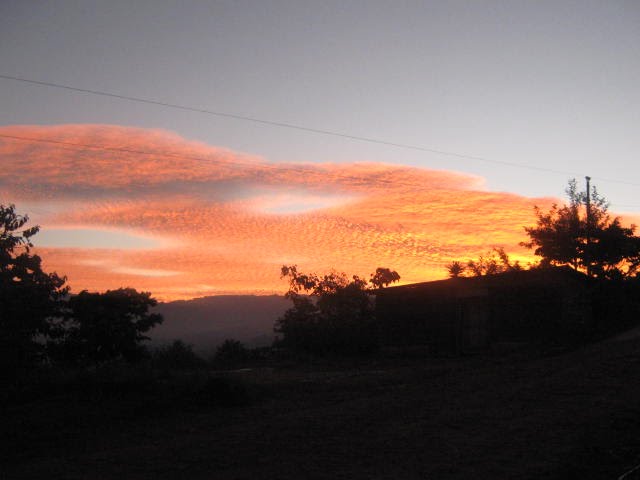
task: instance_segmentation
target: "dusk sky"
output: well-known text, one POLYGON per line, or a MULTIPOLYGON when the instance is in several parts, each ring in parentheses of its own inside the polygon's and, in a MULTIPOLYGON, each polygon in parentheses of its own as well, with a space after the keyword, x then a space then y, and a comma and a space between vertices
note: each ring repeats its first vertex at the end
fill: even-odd
POLYGON ((337 270, 366 275, 380 265, 397 270, 405 283, 446 277, 445 264, 474 257, 500 246, 525 263, 532 258, 518 243, 526 239, 523 227, 534 223, 533 204, 545 207, 563 198, 568 178, 589 176, 626 222, 640 222, 640 49, 640 4, 636 1, 319 2, 3 1, 0 9, 0 204, 13 203, 43 228, 34 241, 47 269, 67 275, 74 292, 133 286, 164 300, 228 293, 282 293, 281 264, 296 264, 304 271, 337 270), (103 95, 98 92, 167 104, 162 105, 103 95))

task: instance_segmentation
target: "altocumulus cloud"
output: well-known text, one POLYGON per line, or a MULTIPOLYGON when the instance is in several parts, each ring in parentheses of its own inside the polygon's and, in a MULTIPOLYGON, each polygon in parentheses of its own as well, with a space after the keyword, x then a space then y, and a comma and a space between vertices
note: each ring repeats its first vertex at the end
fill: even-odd
POLYGON ((444 277, 444 266, 452 260, 475 257, 493 246, 502 246, 524 261, 531 257, 517 245, 524 237, 523 226, 534 223, 533 204, 547 206, 551 199, 535 199, 484 190, 482 178, 459 173, 376 163, 333 164, 279 163, 188 140, 170 132, 105 125, 62 125, 58 126, 14 126, 0 128, 0 134, 35 139, 31 141, 0 138, 0 194, 1 203, 16 203, 19 211, 30 213, 46 233, 37 245, 48 268, 66 274, 74 289, 100 290, 128 286, 150 290, 159 298, 170 299, 233 292, 270 293, 284 290, 278 275, 282 263, 296 263, 306 271, 324 271, 334 268, 364 275, 381 265, 397 269, 407 283, 444 277), (77 148, 67 144, 98 145, 104 148, 77 148))

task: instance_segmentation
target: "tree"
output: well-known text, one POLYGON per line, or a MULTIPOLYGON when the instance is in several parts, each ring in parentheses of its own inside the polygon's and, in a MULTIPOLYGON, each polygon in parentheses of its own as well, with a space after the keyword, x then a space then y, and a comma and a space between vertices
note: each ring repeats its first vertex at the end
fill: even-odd
POLYGON ((27 227, 29 216, 16 214, 15 205, 0 205, 0 359, 4 371, 8 372, 32 366, 42 360, 44 353, 44 345, 43 338, 51 334, 56 327, 55 319, 61 317, 64 312, 64 298, 69 291, 64 285, 67 279, 54 273, 43 272, 41 257, 31 254, 31 238, 39 232, 39 226, 27 227))
POLYGON ((339 352, 345 354, 370 352, 377 347, 377 339, 374 306, 371 296, 372 292, 400 279, 398 273, 386 268, 377 268, 368 282, 355 275, 350 278, 344 273, 332 272, 322 276, 298 272, 297 266, 282 266, 281 278, 289 278, 289 289, 286 295, 293 303, 293 307, 277 320, 274 330, 281 335, 280 344, 291 349, 315 353, 339 352))
POLYGON ((454 261, 450 264, 446 266, 450 277, 455 278, 462 276, 476 276, 493 275, 510 271, 517 271, 523 269, 518 261, 512 262, 503 248, 496 247, 484 255, 480 255, 477 260, 470 259, 464 264, 459 261, 454 261))
POLYGON ((485 255, 481 255, 477 260, 469 260, 467 263, 467 268, 474 276, 493 275, 510 271, 517 271, 522 269, 518 261, 511 263, 508 255, 503 248, 494 248, 485 255))
POLYGON ((377 289, 381 289, 391 284, 391 283, 399 281, 400 277, 398 273, 387 268, 378 267, 375 272, 376 273, 371 274, 369 282, 377 289))
POLYGON ((462 262, 458 261, 453 261, 451 264, 447 265, 447 269, 450 277, 453 278, 457 278, 464 275, 465 271, 465 266, 462 262))
POLYGON ((59 356, 68 361, 83 364, 98 364, 106 361, 121 358, 132 363, 140 359, 144 352, 141 342, 149 338, 142 334, 163 321, 161 314, 149 313, 149 308, 158 304, 149 292, 139 292, 131 288, 121 288, 116 290, 109 290, 104 293, 91 293, 85 290, 69 299, 69 316, 63 339, 58 350, 59 356))
POLYGON ((204 367, 206 363, 202 358, 195 353, 192 345, 188 344, 178 339, 173 341, 170 345, 166 345, 155 349, 152 353, 152 359, 154 367, 166 370, 190 370, 204 367))
POLYGON ((249 357, 249 352, 245 346, 240 341, 233 339, 226 339, 222 344, 218 346, 213 359, 215 363, 226 365, 243 364, 241 363, 246 362, 249 357))
POLYGON ((612 218, 608 212, 608 203, 598 192, 595 185, 589 193, 578 191, 575 179, 570 181, 566 192, 570 202, 561 206, 554 204, 548 212, 544 214, 536 205, 535 210, 537 218, 537 226, 524 228, 531 241, 522 243, 523 246, 534 249, 534 253, 542 258, 542 266, 548 265, 559 266, 565 265, 593 277, 609 279, 630 277, 637 274, 640 263, 640 237, 634 236, 636 226, 623 227, 619 217, 612 218))

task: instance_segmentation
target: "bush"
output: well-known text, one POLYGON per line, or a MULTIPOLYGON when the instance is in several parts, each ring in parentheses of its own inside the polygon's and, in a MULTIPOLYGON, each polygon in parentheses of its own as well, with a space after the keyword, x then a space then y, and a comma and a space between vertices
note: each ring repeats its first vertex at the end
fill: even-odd
POLYGON ((193 346, 185 343, 181 340, 176 340, 170 345, 158 348, 152 352, 152 363, 154 367, 166 370, 174 369, 177 370, 188 370, 201 368, 205 366, 205 361, 193 351, 193 346))
POLYGON ((227 339, 218 347, 212 361, 216 364, 220 364, 228 366, 233 365, 240 365, 245 363, 249 358, 249 352, 241 342, 233 339, 227 339))

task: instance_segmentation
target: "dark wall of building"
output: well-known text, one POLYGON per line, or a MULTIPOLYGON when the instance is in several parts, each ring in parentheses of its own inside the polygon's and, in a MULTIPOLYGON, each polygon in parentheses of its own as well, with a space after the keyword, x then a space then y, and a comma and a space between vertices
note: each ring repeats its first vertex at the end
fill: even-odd
MULTIPOLYGON (((518 342, 565 343, 585 332, 593 332, 595 328, 593 285, 582 274, 564 269, 553 269, 546 271, 524 271, 484 277, 452 279, 390 288, 380 293, 377 298, 377 314, 381 330, 381 340, 384 345, 403 347, 425 345, 434 353, 460 353, 482 349, 499 342, 518 342)), ((614 303, 603 300, 598 307, 601 311, 612 310, 614 303)), ((604 294, 597 297, 603 299, 608 295, 604 294)))

